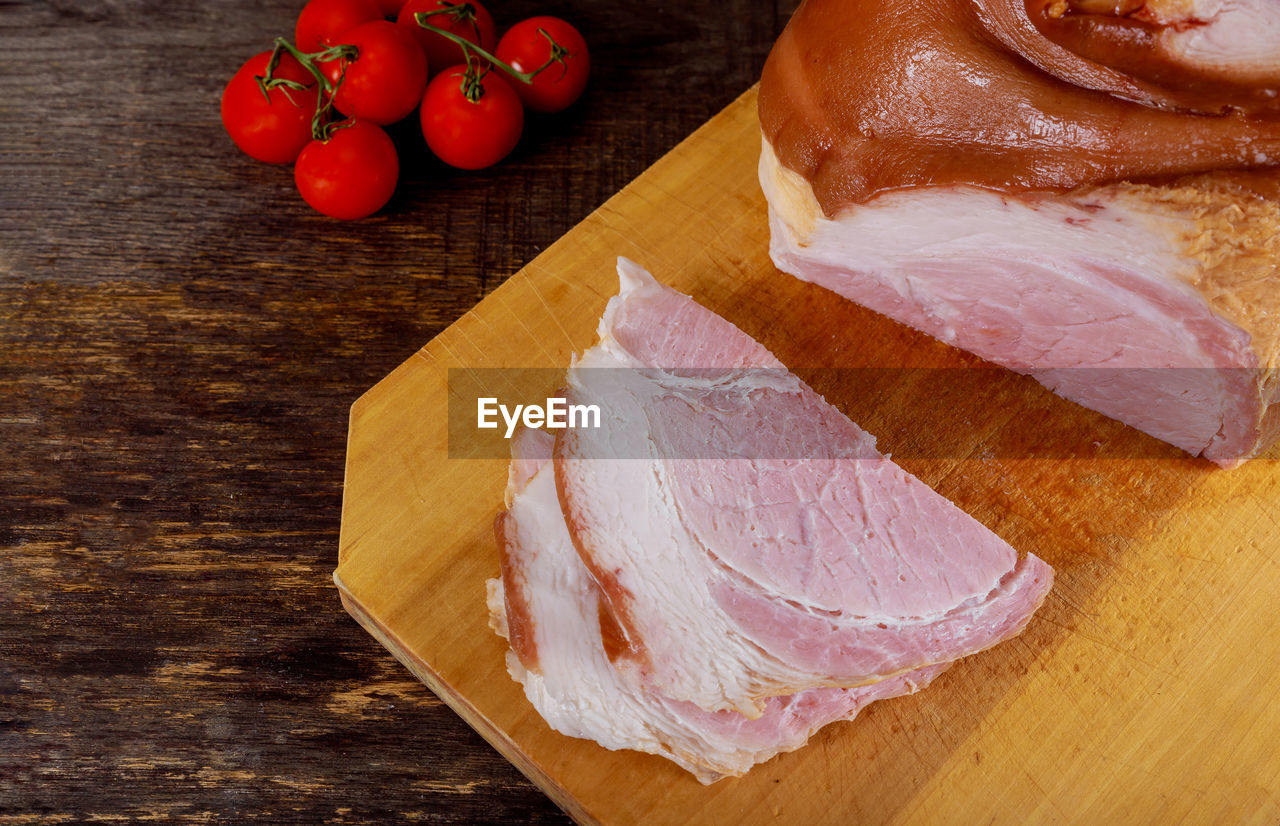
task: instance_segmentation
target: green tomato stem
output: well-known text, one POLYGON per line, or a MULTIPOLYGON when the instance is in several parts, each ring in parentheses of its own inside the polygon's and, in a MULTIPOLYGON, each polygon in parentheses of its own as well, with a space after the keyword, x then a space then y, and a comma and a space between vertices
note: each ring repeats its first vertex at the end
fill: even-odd
POLYGON ((544 64, 530 72, 522 72, 467 39, 430 24, 425 20, 438 12, 420 12, 412 16, 414 21, 428 31, 452 41, 462 48, 462 53, 466 55, 468 64, 472 54, 486 61, 495 68, 500 69, 527 86, 532 86, 535 77, 544 69, 550 68, 553 63, 563 63, 568 54, 567 50, 552 39, 545 29, 538 28, 539 35, 544 36, 552 47, 552 53, 544 64))
POLYGON ((312 135, 315 140, 326 141, 338 126, 328 121, 333 108, 333 96, 345 78, 346 62, 342 66, 342 70, 336 83, 332 83, 316 64, 340 59, 353 60, 358 57, 358 49, 353 45, 343 44, 312 53, 304 53, 284 37, 277 37, 264 75, 256 78, 265 96, 272 88, 284 87, 286 95, 288 89, 302 89, 307 88, 295 81, 273 77, 283 53, 288 53, 314 77, 319 87, 316 109, 312 119, 312 135))
POLYGON ((535 31, 542 36, 548 41, 550 48, 549 56, 546 62, 537 69, 529 74, 534 77, 555 63, 559 63, 563 66, 562 77, 567 73, 567 65, 564 58, 571 56, 567 49, 556 42, 544 28, 540 27, 535 31))
POLYGON ((453 33, 429 24, 426 20, 432 13, 418 13, 414 15, 416 23, 422 28, 441 36, 453 42, 462 48, 470 64, 470 55, 474 54, 510 76, 527 85, 531 85, 535 75, 543 69, 546 65, 533 72, 520 72, 481 47, 453 33))

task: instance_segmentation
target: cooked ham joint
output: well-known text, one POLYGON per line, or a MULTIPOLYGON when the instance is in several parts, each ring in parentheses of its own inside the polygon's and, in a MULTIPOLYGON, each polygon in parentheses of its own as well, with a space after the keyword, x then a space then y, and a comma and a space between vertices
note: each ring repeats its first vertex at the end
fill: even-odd
POLYGON ((1280 169, 1280 5, 1271 0, 1155 0, 1137 4, 1052 0, 808 0, 797 12, 766 63, 759 98, 764 141, 759 173, 769 207, 771 254, 778 268, 1003 366, 1028 373, 1059 394, 1226 467, 1263 452, 1280 434, 1280 169))

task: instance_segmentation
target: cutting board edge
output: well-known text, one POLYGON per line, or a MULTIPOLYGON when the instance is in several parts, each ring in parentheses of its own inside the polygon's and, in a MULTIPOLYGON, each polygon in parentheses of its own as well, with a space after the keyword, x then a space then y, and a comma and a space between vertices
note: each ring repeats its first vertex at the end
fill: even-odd
POLYGON ((355 594, 341 581, 340 569, 333 572, 332 579, 338 591, 343 608, 356 622, 499 753, 577 823, 587 826, 602 826, 602 822, 589 814, 578 801, 526 755, 502 730, 488 720, 464 697, 456 691, 424 661, 413 655, 394 634, 366 609, 355 594))
POLYGON ((341 509, 338 549, 339 568, 350 556, 354 539, 346 535, 350 521, 347 517, 348 504, 351 500, 350 487, 352 457, 349 449, 361 410, 373 402, 374 398, 398 379, 399 374, 418 359, 433 367, 443 367, 436 354, 440 347, 446 347, 452 338, 487 305, 501 303, 509 292, 518 289, 517 281, 556 248, 588 224, 610 209, 610 205, 633 190, 641 178, 671 162, 697 136, 713 131, 722 120, 732 117, 732 110, 741 105, 752 105, 759 86, 758 81, 743 91, 700 126, 670 149, 649 167, 645 169, 520 268, 444 329, 439 332, 354 400, 348 409, 347 450, 344 462, 343 498, 341 509))
POLYGON ((338 565, 334 572, 335 577, 344 563, 350 558, 356 538, 349 535, 352 520, 349 514, 354 498, 351 494, 352 488, 353 464, 358 457, 353 456, 351 448, 363 409, 372 403, 376 396, 384 392, 402 377, 403 373, 416 365, 419 359, 431 366, 435 361, 427 349, 440 335, 436 335, 432 340, 415 351, 354 400, 348 407, 346 445, 343 467, 342 501, 340 507, 340 519, 338 543, 338 565))

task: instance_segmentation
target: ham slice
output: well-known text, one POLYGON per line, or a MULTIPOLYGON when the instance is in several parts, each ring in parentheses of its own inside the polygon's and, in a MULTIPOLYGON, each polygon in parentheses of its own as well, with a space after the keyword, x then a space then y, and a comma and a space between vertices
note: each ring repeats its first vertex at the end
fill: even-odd
POLYGON ((875 451, 874 440, 831 407, 742 331, 620 259, 621 292, 609 302, 600 325, 601 340, 570 367, 565 394, 570 403, 599 403, 602 427, 560 431, 553 441, 544 433, 523 430, 513 443, 505 510, 495 523, 503 571, 487 588, 493 628, 510 642, 507 668, 548 723, 561 733, 665 756, 706 782, 743 772, 778 753, 798 748, 823 725, 853 718, 868 702, 917 691, 955 660, 1019 633, 1046 595, 1053 571, 1035 556, 1018 557, 1007 544, 875 451))
POLYGON ((764 140, 759 176, 769 205, 772 257, 778 267, 990 361, 1033 376, 1059 394, 1227 468, 1259 453, 1280 437, 1280 272, 1280 103, 1280 19, 1271 0, 936 0, 808 0, 797 13, 767 62, 759 98, 764 140))
POLYGON ((574 362, 564 391, 569 403, 599 403, 603 426, 562 431, 554 440, 544 431, 522 430, 513 441, 505 510, 495 521, 502 576, 487 583, 491 626, 510 643, 508 670, 549 725, 563 734, 667 757, 705 783, 742 774, 761 761, 802 746, 824 725, 854 718, 867 704, 922 689, 955 660, 1011 636, 1024 626, 1051 586, 1052 570, 1033 555, 1019 560, 1008 545, 875 451, 874 440, 792 375, 766 350, 728 322, 657 282, 629 260, 620 259, 621 293, 610 301, 600 324, 601 341, 574 362))
POLYGON ((488 604, 494 629, 513 644, 507 656, 509 673, 523 685, 528 699, 552 728, 569 736, 593 740, 610 749, 631 749, 667 757, 705 783, 745 773, 755 764, 803 746, 816 731, 832 722, 851 719, 871 701, 913 692, 928 684, 946 665, 938 665, 855 689, 817 688, 767 700, 755 720, 728 711, 712 712, 633 687, 611 666, 605 639, 616 635, 597 586, 576 553, 562 514, 552 469, 545 459, 551 449, 545 432, 525 430, 513 441, 513 461, 508 488, 508 510, 498 519, 497 530, 502 561, 502 578, 488 581, 488 604))
POLYGON ((555 441, 554 472, 566 522, 583 562, 598 583, 624 642, 613 663, 633 684, 710 711, 732 710, 754 717, 764 712, 766 698, 822 686, 857 687, 974 653, 1018 633, 1048 592, 1052 570, 1035 556, 1019 557, 1009 545, 875 450, 874 440, 789 372, 764 348, 732 324, 655 280, 635 264, 620 258, 621 292, 609 302, 599 326, 600 341, 570 368, 565 395, 570 404, 599 404, 603 426, 562 431, 555 441))

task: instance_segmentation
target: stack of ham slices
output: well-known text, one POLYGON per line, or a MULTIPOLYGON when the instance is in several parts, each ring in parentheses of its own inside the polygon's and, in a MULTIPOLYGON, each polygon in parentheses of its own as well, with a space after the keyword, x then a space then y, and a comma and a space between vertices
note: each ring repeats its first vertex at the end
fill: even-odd
POLYGON ((564 393, 571 404, 599 404, 602 424, 558 432, 524 430, 514 439, 505 510, 496 520, 502 578, 489 581, 488 604, 494 629, 509 641, 508 668, 547 723, 564 734, 665 756, 708 783, 803 745, 814 732, 831 722, 851 719, 868 703, 923 688, 952 662, 1020 633, 1049 590, 1053 571, 1035 555, 1024 556, 875 450, 874 440, 794 376, 765 349, 733 325, 621 259, 621 292, 609 302, 599 327, 600 341, 570 367, 564 393))
POLYGON ((1273 0, 805 0, 776 44, 763 72, 758 103, 764 139, 759 175, 770 207, 772 257, 778 267, 986 359, 1031 375, 1057 393, 1226 467, 1256 455, 1280 436, 1280 45, 1280 4, 1273 0))

